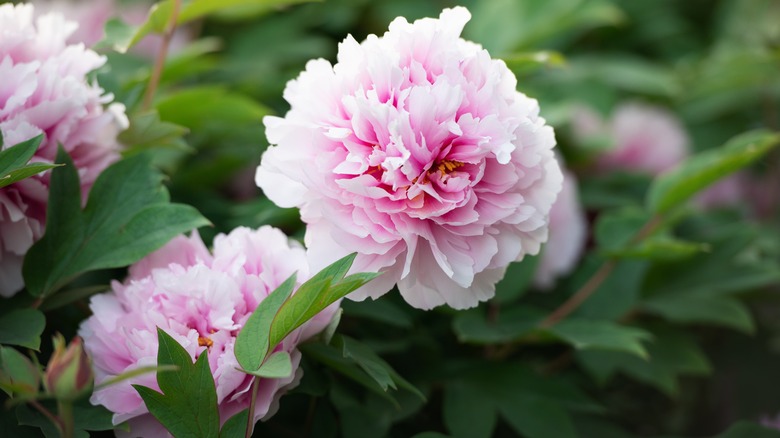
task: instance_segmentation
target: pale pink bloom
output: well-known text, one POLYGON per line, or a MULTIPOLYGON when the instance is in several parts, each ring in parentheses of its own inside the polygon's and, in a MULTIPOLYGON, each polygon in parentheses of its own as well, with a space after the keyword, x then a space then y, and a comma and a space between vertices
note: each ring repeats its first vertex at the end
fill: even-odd
POLYGON ((542 251, 541 258, 535 274, 534 284, 541 289, 547 289, 553 286, 555 279, 560 276, 568 273, 574 268, 582 253, 588 237, 588 227, 585 213, 579 200, 576 177, 569 171, 563 170, 564 179, 563 187, 551 209, 549 223, 549 238, 542 251))
MULTIPOLYGON (((161 328, 183 346, 194 360, 201 354, 208 354, 208 361, 214 377, 222 422, 249 406, 251 377, 242 372, 233 352, 235 337, 253 311, 274 289, 296 271, 299 284, 309 277, 305 250, 274 227, 264 226, 257 231, 239 227, 227 235, 221 234, 215 238, 213 252, 209 252, 195 232, 190 237, 178 236, 161 249, 133 265, 125 282, 112 282, 112 292, 92 297, 90 305, 93 315, 80 326, 79 333, 93 361, 96 385, 130 370, 156 364, 158 345, 156 329, 161 328)), ((133 378, 95 391, 90 400, 94 404, 101 404, 114 413, 115 425, 128 420, 131 429, 128 436, 167 436, 161 425, 152 416, 131 384, 139 384, 158 389, 154 372, 133 378)), ((277 346, 276 350, 290 352, 295 372, 285 378, 261 379, 254 414, 256 420, 270 417, 277 410, 279 397, 288 389, 296 385, 302 373, 298 368, 301 355, 296 345, 323 330, 331 320, 338 307, 336 303, 296 330, 277 346)), ((117 431, 120 436, 128 433, 117 431)))
POLYGON ((577 108, 573 114, 572 125, 574 135, 584 141, 595 136, 607 138, 611 146, 598 157, 598 167, 604 170, 624 170, 645 172, 654 175, 670 169, 687 157, 689 153, 689 140, 682 124, 673 114, 663 108, 632 102, 622 104, 615 109, 610 120, 605 121, 593 110, 583 107, 577 108))
POLYGON ((547 235, 547 216, 563 181, 553 150, 555 142, 553 131, 540 116, 537 102, 516 91, 516 78, 501 60, 493 60, 483 48, 458 37, 471 15, 464 7, 443 10, 438 20, 428 18, 409 23, 401 17, 393 21, 383 37, 371 35, 361 44, 350 36, 339 46, 337 65, 321 59, 308 62, 305 72, 288 84, 283 97, 292 105, 285 118, 265 117, 268 139, 273 146, 264 155, 255 180, 271 200, 283 207, 299 207, 307 229, 305 239, 312 263, 320 267, 347 253, 359 252, 353 271, 383 271, 379 278, 349 296, 356 300, 380 297, 396 284, 407 303, 426 310, 445 303, 457 309, 472 307, 494 295, 494 284, 502 278, 508 263, 538 252, 547 235))
MULTIPOLYGON (((83 43, 88 47, 93 46, 104 38, 106 23, 113 18, 118 18, 133 26, 139 26, 146 21, 149 12, 154 2, 138 2, 126 3, 116 0, 90 0, 86 1, 72 0, 33 0, 37 13, 41 15, 50 12, 56 12, 65 16, 69 20, 79 23, 79 27, 68 39, 68 43, 83 43)), ((129 51, 145 58, 153 59, 159 51, 163 37, 158 34, 149 34, 129 51)), ((193 38, 191 29, 185 26, 177 28, 169 44, 168 53, 170 55, 180 52, 193 38)))
POLYGON ((78 28, 66 39, 69 44, 82 43, 88 47, 92 47, 105 37, 105 23, 115 15, 115 4, 113 0, 90 0, 86 1, 70 0, 33 0, 31 4, 35 5, 36 16, 41 16, 52 12, 61 14, 68 20, 78 23, 78 28))
MULTIPOLYGON (((5 149, 42 133, 46 137, 31 161, 38 162, 51 162, 55 159, 59 143, 70 154, 79 173, 84 198, 100 172, 119 157, 116 136, 127 124, 122 104, 111 104, 106 112, 104 106, 112 101, 112 96, 105 94, 98 85, 87 81, 86 74, 104 64, 105 58, 79 44, 70 46, 65 42, 78 25, 56 14, 45 15, 34 19, 33 5, 1 4, 0 9, 0 129, 5 149)), ((47 172, 0 189, 0 296, 11 296, 22 287, 21 266, 24 254, 43 233, 51 172, 47 172)))

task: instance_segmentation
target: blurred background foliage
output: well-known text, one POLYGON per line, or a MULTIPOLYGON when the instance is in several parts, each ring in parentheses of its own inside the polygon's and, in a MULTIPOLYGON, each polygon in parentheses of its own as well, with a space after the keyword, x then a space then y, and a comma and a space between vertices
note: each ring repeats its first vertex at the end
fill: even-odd
MULTIPOLYGON (((444 6, 465 5, 474 15, 463 37, 478 42, 517 73, 519 90, 539 100, 543 116, 555 127, 560 151, 577 178, 590 229, 587 253, 573 272, 544 293, 533 288, 534 257, 512 265, 494 301, 462 313, 443 308, 428 312, 408 308, 396 293, 363 303, 345 302, 339 333, 357 339, 369 349, 345 359, 348 343, 305 347, 303 384, 282 400, 279 414, 257 427, 255 436, 380 437, 562 437, 699 436, 744 437, 780 436, 755 424, 775 418, 780 411, 780 341, 780 158, 775 150, 745 172, 761 192, 709 210, 690 204, 664 223, 661 232, 677 241, 696 243, 696 249, 679 252, 662 245, 617 259, 616 270, 570 318, 549 330, 538 329, 538 322, 581 286, 647 218, 645 195, 653 177, 637 173, 603 171, 591 165, 600 147, 578 137, 570 124, 579 107, 589 107, 606 119, 621 101, 640 101, 666 108, 681 120, 694 151, 708 150, 745 131, 758 128, 777 130, 780 122, 780 3, 775 0, 464 0, 459 2, 411 0, 330 0, 284 7, 248 6, 233 8, 185 26, 191 42, 170 55, 154 105, 158 116, 140 111, 140 103, 152 66, 148 58, 106 51, 109 66, 96 74, 102 85, 127 104, 135 126, 124 134, 131 154, 149 148, 166 174, 173 201, 195 205, 216 226, 200 230, 205 239, 238 226, 272 224, 299 238, 303 234, 297 211, 277 209, 253 184, 254 172, 266 144, 260 119, 267 114, 283 115, 289 107, 282 98, 285 82, 297 76, 309 59, 323 57, 334 62, 338 44, 348 33, 361 40, 369 33, 383 34, 392 18, 437 16, 444 6), (424 400, 391 377, 376 354, 423 393, 424 400)), ((82 278, 84 285, 104 282, 117 272, 82 278)), ((59 318, 79 318, 65 311, 59 318)))

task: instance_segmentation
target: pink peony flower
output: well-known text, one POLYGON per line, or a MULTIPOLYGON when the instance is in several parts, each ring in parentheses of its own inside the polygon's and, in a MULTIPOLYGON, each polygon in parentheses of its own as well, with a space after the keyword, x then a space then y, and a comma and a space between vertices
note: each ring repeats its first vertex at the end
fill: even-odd
MULTIPOLYGON (((62 145, 71 156, 79 171, 84 197, 100 172, 119 157, 116 135, 127 123, 122 104, 111 104, 106 112, 103 107, 113 99, 97 85, 88 83, 85 74, 105 64, 105 59, 82 45, 69 45, 65 42, 78 25, 55 14, 44 15, 33 21, 33 6, 4 4, 0 8, 0 117, 0 129, 5 149, 42 133, 45 139, 31 161, 52 162, 56 156, 58 144, 62 145)), ((11 296, 22 287, 21 266, 24 255, 31 245, 43 235, 50 171, 0 189, 0 296, 11 296)))
POLYGON ((563 187, 550 212, 549 238, 541 254, 534 280, 534 284, 541 289, 547 289, 553 286, 555 278, 570 272, 576 264, 585 246, 588 235, 587 219, 578 198, 577 183, 576 177, 568 171, 563 170, 564 178, 563 187))
POLYGON ((379 278, 350 295, 355 300, 380 297, 396 284, 407 303, 426 310, 445 303, 454 308, 468 308, 493 296, 495 283, 502 277, 508 264, 528 254, 536 254, 547 237, 547 216, 563 181, 552 149, 555 143, 553 131, 540 116, 537 102, 516 91, 516 79, 501 60, 492 60, 484 49, 458 37, 471 14, 463 7, 444 10, 438 19, 421 19, 411 24, 401 17, 393 21, 384 37, 370 36, 361 44, 350 36, 340 45, 336 65, 321 59, 308 62, 305 72, 288 84, 283 97, 292 105, 285 118, 268 117, 264 119, 271 148, 264 155, 255 180, 271 200, 283 207, 299 207, 307 229, 305 238, 312 264, 320 267, 348 253, 359 252, 353 271, 383 271, 379 278))
POLYGON ((611 119, 605 123, 598 114, 587 108, 581 107, 576 110, 572 122, 574 135, 581 138, 600 136, 608 136, 612 143, 612 147, 603 153, 598 160, 598 167, 605 170, 623 169, 657 174, 668 170, 688 156, 688 138, 683 127, 677 118, 665 109, 637 103, 625 103, 616 108, 611 119))
MULTIPOLYGON (((216 388, 222 422, 249 406, 251 377, 241 372, 233 351, 236 335, 259 303, 288 277, 297 271, 300 283, 309 277, 304 248, 292 242, 278 229, 265 226, 255 231, 245 228, 237 228, 227 235, 220 234, 215 238, 212 256, 195 232, 190 238, 180 236, 131 267, 125 283, 113 282, 111 292, 93 297, 89 306, 94 314, 81 325, 79 333, 93 362, 96 385, 135 368, 156 364, 158 346, 156 328, 163 329, 185 348, 193 359, 206 352, 216 388)), ((155 376, 152 372, 95 391, 90 400, 114 412, 114 424, 129 421, 131 436, 167 436, 161 425, 152 416, 131 384, 139 384, 158 389, 155 376)), ((261 380, 254 415, 255 420, 271 417, 278 407, 278 399, 285 390, 296 385, 301 375, 300 369, 285 378, 261 380)), ((296 370, 301 356, 296 345, 324 329, 333 316, 339 304, 334 304, 288 336, 276 349, 289 352, 296 370)))

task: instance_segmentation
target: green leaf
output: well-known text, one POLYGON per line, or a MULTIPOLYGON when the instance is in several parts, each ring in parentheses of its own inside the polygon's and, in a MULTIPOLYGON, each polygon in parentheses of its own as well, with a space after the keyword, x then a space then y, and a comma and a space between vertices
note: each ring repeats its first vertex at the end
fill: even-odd
POLYGON ((602 251, 616 251, 627 247, 647 222, 651 220, 652 215, 640 208, 636 207, 628 207, 620 209, 601 213, 595 225, 595 239, 602 251))
POLYGON ((237 360, 244 370, 250 372, 258 370, 265 359, 268 352, 276 343, 271 344, 269 341, 272 324, 281 307, 292 293, 296 280, 296 274, 293 274, 262 301, 248 319, 237 336, 234 349, 237 360))
POLYGON ((44 315, 39 310, 28 308, 16 309, 4 314, 0 315, 0 344, 16 345, 32 349, 38 351, 40 346, 40 337, 44 329, 46 322, 44 315))
POLYGON ((686 259, 694 256, 700 253, 709 251, 711 246, 705 243, 690 242, 663 235, 658 235, 647 238, 640 243, 629 248, 620 249, 606 252, 606 256, 617 258, 641 259, 646 260, 671 261, 676 261, 686 259))
MULTIPOLYGON (((113 426, 112 421, 113 413, 101 406, 91 406, 86 397, 75 403, 73 407, 74 431, 74 437, 79 438, 90 438, 88 431, 100 431, 123 428, 120 426, 113 426)), ((40 428, 43 435, 49 438, 60 438, 61 434, 53 422, 39 411, 33 409, 27 405, 20 405, 16 410, 16 416, 20 425, 30 426, 40 428)), ((56 411, 56 405, 52 402, 46 401, 39 402, 51 412, 56 411)), ((26 434, 23 436, 30 436, 26 434)))
POLYGON ((386 391, 389 387, 397 390, 397 388, 390 374, 389 365, 381 359, 365 345, 345 336, 340 336, 333 342, 342 344, 342 353, 344 357, 353 359, 356 363, 386 391))
MULTIPOLYGON (((34 155, 45 136, 42 134, 0 151, 0 178, 4 177, 14 170, 23 167, 34 155)), ((0 140, 3 138, 0 134, 0 140)), ((1 142, 0 147, 2 147, 1 142)))
POLYGON ((34 244, 25 257, 23 272, 28 291, 35 296, 46 296, 56 291, 72 279, 87 271, 127 266, 162 246, 175 236, 210 223, 191 206, 168 203, 168 193, 161 183, 162 175, 150 166, 150 157, 142 154, 119 161, 102 172, 93 186, 85 210, 80 209, 80 188, 78 175, 69 156, 60 148, 56 162, 68 164, 53 173, 47 212, 47 228, 45 236, 34 244))
POLYGON ((129 128, 119 134, 118 138, 121 143, 128 146, 123 152, 123 156, 131 156, 148 149, 159 148, 170 148, 185 151, 191 149, 184 141, 182 137, 188 132, 187 128, 168 122, 161 121, 158 113, 152 110, 135 114, 130 117, 130 123, 129 128))
POLYGON ((359 384, 398 406, 393 397, 387 392, 372 378, 351 359, 343 357, 343 349, 338 349, 333 346, 320 343, 307 343, 300 346, 301 351, 308 357, 323 364, 328 367, 359 384))
POLYGON ((711 367, 707 358, 691 336, 681 330, 659 326, 651 329, 655 341, 647 345, 648 358, 644 359, 625 353, 609 351, 599 351, 591 350, 578 352, 577 357, 579 362, 587 372, 591 374, 599 384, 604 385, 615 373, 620 372, 637 380, 646 383, 655 387, 672 397, 677 396, 679 392, 678 379, 682 376, 702 376, 711 373, 711 367))
MULTIPOLYGON (((264 4, 269 8, 301 3, 315 0, 198 0, 184 3, 181 7, 176 22, 178 26, 219 11, 238 6, 264 4)), ((127 48, 134 46, 150 33, 163 33, 171 20, 171 15, 173 11, 173 1, 165 0, 153 6, 147 19, 136 31, 129 43, 127 48)))
POLYGON ((492 398, 480 391, 473 391, 467 386, 458 383, 454 383, 446 386, 444 390, 443 411, 444 422, 453 437, 476 438, 488 438, 492 436, 498 419, 498 411, 492 398))
POLYGON ((413 324, 412 318, 408 314, 405 309, 393 303, 387 298, 383 297, 382 299, 372 300, 365 300, 361 302, 357 302, 346 300, 342 303, 341 307, 347 316, 357 318, 365 318, 401 328, 411 328, 413 324))
POLYGON ((246 409, 234 415, 229 419, 225 423, 222 427, 219 437, 222 438, 244 438, 248 421, 248 409, 246 409))
POLYGON ((133 385, 140 395, 152 415, 173 435, 179 437, 212 437, 219 436, 219 417, 215 384, 208 363, 208 350, 203 351, 194 364, 186 350, 164 331, 158 328, 158 340, 159 344, 157 360, 159 366, 170 365, 178 367, 177 371, 158 372, 157 381, 162 393, 141 385, 133 385))
POLYGON ((647 204, 649 209, 657 213, 665 213, 681 204, 703 189, 718 180, 750 164, 765 154, 780 143, 780 135, 762 130, 758 130, 745 133, 733 138, 720 148, 699 153, 691 157, 672 170, 656 178, 650 187, 647 198, 647 204))
POLYGON ((28 162, 34 155, 43 139, 43 133, 29 140, 20 143, 4 150, 0 150, 0 188, 4 187, 26 178, 59 166, 56 164, 37 162, 28 164, 28 162))
POLYGON ((518 398, 511 403, 504 403, 499 408, 502 416, 516 432, 528 438, 569 437, 573 438, 577 436, 569 414, 559 405, 553 402, 541 400, 536 401, 518 398))
POLYGON ((94 48, 97 50, 107 48, 121 53, 125 53, 133 36, 137 30, 119 18, 112 18, 107 21, 104 27, 104 36, 102 40, 96 44, 94 48))
POLYGON ((496 285, 496 293, 495 300, 500 304, 512 302, 517 300, 529 291, 533 282, 537 268, 542 257, 540 256, 527 256, 520 262, 516 262, 510 263, 503 278, 496 285))
POLYGON ((157 102, 156 107, 162 120, 184 126, 191 129, 196 129, 207 124, 216 123, 234 125, 251 123, 259 125, 264 116, 270 114, 271 110, 242 94, 232 93, 221 87, 215 86, 200 86, 179 91, 165 96, 157 102), (202 103, 209 102, 208 106, 202 103))
POLYGON ((643 358, 647 357, 647 353, 642 344, 642 340, 648 340, 652 338, 651 334, 643 330, 633 327, 629 327, 603 320, 571 319, 566 319, 544 330, 570 344, 575 348, 579 350, 594 349, 620 351, 636 355, 643 358))
POLYGON ((728 327, 746 333, 754 333, 755 327, 752 316, 746 306, 736 299, 728 297, 713 297, 666 294, 647 299, 641 303, 642 310, 662 316, 673 322, 684 323, 710 324, 728 327))
POLYGON ((359 273, 344 277, 353 263, 357 253, 353 253, 333 263, 315 275, 309 280, 299 287, 297 291, 282 305, 273 321, 270 334, 270 345, 275 345, 283 340, 287 335, 330 305, 377 277, 380 274, 372 273, 359 273))
POLYGON ((471 309, 458 313, 453 320, 453 329, 460 342, 480 344, 491 344, 512 342, 532 332, 545 316, 543 311, 525 306, 502 308, 494 321, 488 321, 482 309, 471 309))
POLYGON ((9 397, 20 396, 31 396, 38 392, 40 385, 41 372, 28 358, 15 349, 8 347, 0 346, 0 387, 9 397))
POLYGON ((270 355, 256 371, 252 371, 250 374, 260 377, 267 378, 280 378, 289 377, 293 372, 290 354, 285 351, 280 351, 270 355))

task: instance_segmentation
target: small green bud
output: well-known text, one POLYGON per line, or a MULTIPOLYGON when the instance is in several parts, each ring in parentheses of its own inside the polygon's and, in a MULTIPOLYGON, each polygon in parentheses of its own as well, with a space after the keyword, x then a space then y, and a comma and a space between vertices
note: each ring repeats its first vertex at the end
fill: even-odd
POLYGON ((81 337, 75 337, 67 347, 64 337, 58 333, 53 339, 54 352, 47 366, 44 377, 44 386, 49 394, 60 400, 72 401, 91 391, 93 383, 93 375, 90 360, 83 348, 81 337))

